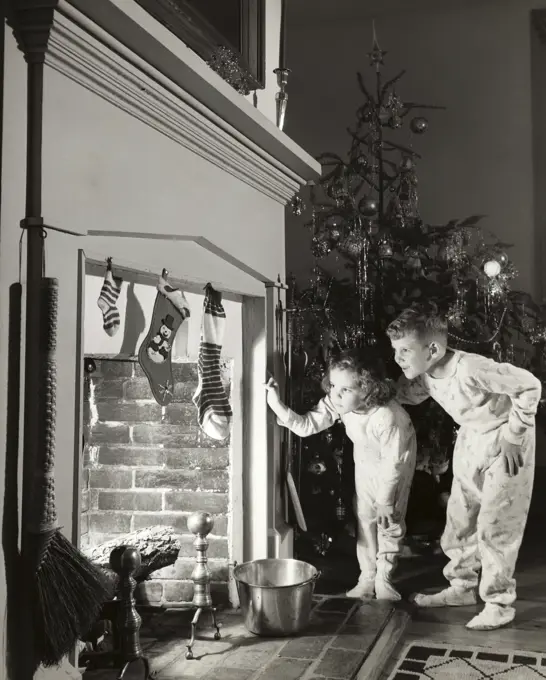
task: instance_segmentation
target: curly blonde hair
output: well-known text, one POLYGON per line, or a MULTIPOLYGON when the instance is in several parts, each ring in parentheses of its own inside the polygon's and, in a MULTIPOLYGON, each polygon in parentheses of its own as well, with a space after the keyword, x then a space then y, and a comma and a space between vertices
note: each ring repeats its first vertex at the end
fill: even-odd
POLYGON ((330 394, 330 371, 334 369, 350 371, 354 373, 364 396, 362 407, 368 409, 383 406, 392 400, 396 393, 396 387, 394 381, 388 378, 382 358, 374 351, 368 349, 364 350, 348 350, 330 358, 328 368, 322 380, 321 386, 325 393, 330 394))

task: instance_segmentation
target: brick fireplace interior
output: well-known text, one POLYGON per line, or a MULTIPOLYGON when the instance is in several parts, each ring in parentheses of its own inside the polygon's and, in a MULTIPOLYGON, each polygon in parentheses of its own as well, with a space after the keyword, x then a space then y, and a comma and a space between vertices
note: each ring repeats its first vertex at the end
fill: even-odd
MULTIPOLYGON (((216 604, 229 604, 230 464, 230 441, 218 442, 207 437, 198 426, 196 409, 191 399, 197 386, 197 363, 189 362, 172 364, 175 383, 174 401, 164 408, 155 403, 146 377, 136 360, 86 356, 93 359, 97 370, 85 376, 83 469, 81 477, 81 548, 93 546, 136 530, 159 525, 173 527, 182 547, 177 562, 172 566, 155 572, 152 579, 140 585, 136 594, 138 601, 159 605, 190 602, 193 595, 193 585, 190 579, 195 561, 194 537, 187 529, 187 518, 193 511, 204 511, 213 514, 215 524, 209 539, 208 557, 212 576, 211 591, 216 604)), ((233 361, 224 360, 222 366, 223 381, 229 394, 233 361)))

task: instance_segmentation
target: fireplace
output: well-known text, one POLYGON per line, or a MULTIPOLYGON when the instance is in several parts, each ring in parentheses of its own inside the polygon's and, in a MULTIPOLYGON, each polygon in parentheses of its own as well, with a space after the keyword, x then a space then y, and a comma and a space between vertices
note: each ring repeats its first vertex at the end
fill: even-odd
POLYGON ((113 262, 114 272, 123 278, 118 306, 122 323, 112 338, 104 332, 96 301, 103 281, 99 265, 90 265, 85 281, 83 451, 80 476, 80 545, 85 550, 135 531, 157 526, 172 527, 182 547, 175 565, 154 572, 152 578, 139 585, 136 594, 139 601, 157 605, 177 605, 191 601, 193 594, 191 575, 195 561, 194 536, 187 528, 187 518, 194 511, 206 511, 214 517, 214 528, 209 537, 209 564, 212 574, 212 592, 216 604, 233 604, 233 588, 230 584, 229 565, 237 556, 236 526, 242 511, 238 503, 240 482, 233 473, 241 453, 237 435, 242 412, 239 404, 242 339, 240 302, 228 299, 223 301, 226 317, 226 335, 221 362, 222 382, 233 407, 234 417, 231 436, 225 442, 211 439, 199 428, 196 408, 192 400, 198 384, 197 360, 204 295, 186 292, 191 314, 176 335, 173 348, 173 402, 163 407, 154 398, 148 380, 136 357, 141 342, 147 332, 157 292, 145 272, 131 271, 113 262))

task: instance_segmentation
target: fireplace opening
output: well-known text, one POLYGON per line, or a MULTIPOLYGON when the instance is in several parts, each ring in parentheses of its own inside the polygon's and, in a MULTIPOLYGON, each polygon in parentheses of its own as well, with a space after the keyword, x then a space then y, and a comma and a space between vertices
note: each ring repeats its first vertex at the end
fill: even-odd
MULTIPOLYGON (((174 398, 172 403, 162 408, 154 399, 148 381, 138 361, 86 356, 86 360, 93 359, 95 371, 86 374, 84 388, 84 445, 81 480, 81 548, 86 550, 135 531, 157 526, 172 527, 182 547, 176 563, 153 573, 151 579, 139 584, 136 594, 138 600, 149 604, 166 605, 190 602, 194 593, 191 575, 195 562, 194 535, 187 529, 187 518, 194 511, 210 512, 214 519, 214 527, 209 537, 209 566, 212 576, 212 593, 216 604, 229 604, 230 519, 231 503, 230 492, 231 448, 229 439, 219 442, 206 436, 198 426, 196 408, 191 399, 197 386, 197 363, 192 361, 173 363, 174 398)), ((232 360, 222 360, 222 377, 228 396, 231 388, 232 360)))
POLYGON ((192 400, 198 385, 197 361, 204 296, 186 292, 192 312, 175 339, 172 352, 173 396, 172 402, 162 407, 155 399, 147 377, 138 360, 138 349, 147 332, 157 292, 155 286, 133 280, 123 282, 119 298, 120 328, 113 338, 104 332, 97 302, 103 277, 87 273, 85 282, 84 347, 83 449, 79 474, 80 510, 80 548, 87 553, 113 539, 119 540, 135 532, 159 527, 172 528, 171 536, 179 542, 180 550, 175 563, 153 572, 150 578, 139 584, 135 593, 137 602, 160 606, 175 606, 191 602, 193 595, 192 573, 197 553, 193 544, 196 537, 187 528, 188 516, 197 511, 210 513, 214 521, 213 529, 207 538, 212 597, 216 606, 231 606, 236 598, 228 566, 237 558, 237 538, 233 529, 238 520, 241 481, 237 472, 240 467, 240 412, 242 332, 240 301, 224 300, 226 315, 225 342, 222 350, 221 378, 234 413, 230 436, 222 442, 207 436, 199 426, 197 408, 192 400))

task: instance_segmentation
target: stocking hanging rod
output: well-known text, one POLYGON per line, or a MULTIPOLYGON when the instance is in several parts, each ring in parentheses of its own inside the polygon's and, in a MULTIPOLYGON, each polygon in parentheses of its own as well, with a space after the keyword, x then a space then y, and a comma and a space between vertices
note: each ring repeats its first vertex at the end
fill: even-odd
MULTIPOLYGON (((224 299, 241 303, 244 297, 261 297, 256 294, 252 295, 246 292, 226 287, 222 284, 208 279, 201 279, 197 277, 183 277, 177 276, 169 269, 168 279, 170 284, 180 288, 189 293, 204 295, 204 287, 210 282, 214 289, 222 293, 224 299)), ((162 267, 157 269, 145 268, 141 264, 123 259, 122 260, 112 257, 112 268, 115 273, 121 275, 126 282, 156 286, 162 267)), ((95 253, 90 253, 83 251, 86 265, 85 270, 87 274, 99 276, 103 276, 106 262, 104 257, 95 253)))

